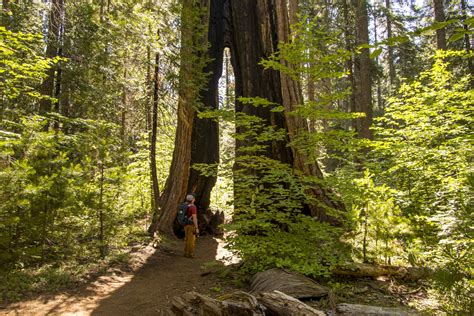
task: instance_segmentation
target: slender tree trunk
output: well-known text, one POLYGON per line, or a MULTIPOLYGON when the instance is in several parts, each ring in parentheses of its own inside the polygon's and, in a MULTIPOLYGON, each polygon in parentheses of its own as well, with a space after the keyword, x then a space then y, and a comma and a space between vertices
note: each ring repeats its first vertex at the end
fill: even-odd
MULTIPOLYGON (((355 119, 355 128, 357 133, 360 138, 372 139, 372 134, 369 128, 372 123, 372 73, 372 64, 371 62, 369 48, 362 48, 360 54, 356 56, 354 66, 355 92, 354 90, 355 102, 355 111, 360 112, 365 114, 365 117, 355 119)), ((356 23, 356 46, 365 45, 369 44, 368 15, 367 4, 367 0, 354 0, 356 23)))
MULTIPOLYGON (((434 11, 435 21, 438 22, 444 22, 445 20, 444 4, 443 0, 434 0, 434 11)), ((437 48, 442 50, 446 50, 447 46, 446 41, 446 31, 444 27, 436 30, 437 48)))
MULTIPOLYGON (((463 22, 463 27, 466 32, 464 36, 464 43, 466 52, 469 54, 472 51, 470 39, 468 34, 469 32, 469 28, 467 24, 463 22)), ((471 88, 474 88, 474 65, 473 58, 469 56, 467 60, 468 64, 468 68, 471 75, 471 79, 470 84, 471 84, 471 88)), ((461 8, 464 22, 467 18, 466 0, 465 2, 465 0, 461 0, 461 8)))
POLYGON ((196 81, 198 74, 203 72, 202 63, 196 60, 196 57, 202 56, 203 47, 207 47, 207 28, 209 20, 209 0, 183 0, 181 20, 181 53, 180 80, 178 107, 178 116, 174 150, 169 175, 160 201, 161 209, 160 217, 152 222, 148 230, 150 234, 159 229, 163 234, 173 236, 173 223, 176 217, 178 204, 183 200, 185 196, 190 172, 193 124, 196 104, 199 98, 199 88, 196 81), (198 20, 195 15, 199 15, 198 20))
POLYGON ((104 179, 104 166, 102 162, 99 162, 99 169, 100 173, 99 184, 99 219, 99 250, 101 258, 105 258, 106 254, 105 232, 104 229, 105 222, 104 216, 103 201, 104 179))
POLYGON ((150 105, 152 105, 152 86, 153 84, 151 78, 151 48, 148 44, 147 49, 147 65, 146 84, 147 102, 145 102, 145 127, 147 134, 149 134, 151 130, 151 116, 150 105))
POLYGON ((152 188, 152 208, 154 214, 158 214, 159 209, 158 211, 160 193, 158 179, 156 160, 156 152, 157 130, 158 113, 159 81, 159 72, 160 54, 156 52, 155 59, 154 73, 153 88, 153 100, 152 113, 151 126, 150 149, 150 164, 152 188))
MULTIPOLYGON (((353 55, 349 58, 348 58, 345 64, 346 70, 348 71, 347 84, 350 88, 352 92, 349 97, 347 101, 347 108, 344 110, 355 112, 355 94, 354 67, 354 59, 353 55)), ((349 0, 345 0, 343 4, 343 13, 345 24, 344 29, 344 33, 345 49, 349 52, 353 52, 354 50, 352 39, 353 35, 350 28, 351 24, 350 19, 349 0)))
MULTIPOLYGON (((120 116, 120 124, 121 128, 120 131, 120 135, 123 149, 124 148, 126 148, 126 136, 127 138, 126 131, 126 122, 128 106, 128 96, 127 85, 128 75, 127 62, 125 62, 124 67, 125 68, 124 73, 122 88, 122 98, 121 103, 122 101, 120 116)), ((125 59, 127 58, 126 56, 125 59)))
MULTIPOLYGON (((51 8, 49 18, 48 34, 47 39, 46 58, 53 58, 58 55, 61 20, 61 16, 64 10, 64 0, 52 0, 51 8)), ((41 94, 51 98, 54 97, 55 67, 52 67, 46 71, 46 77, 41 85, 39 90, 41 94)), ((52 104, 51 99, 44 99, 40 101, 39 108, 40 114, 44 114, 52 110, 52 104)))
MULTIPOLYGON (((377 107, 382 114, 383 112, 383 106, 382 93, 380 76, 377 76, 376 85, 377 105, 377 107)), ((374 26, 374 40, 377 45, 378 42, 378 33, 377 14, 376 10, 373 10, 374 26)), ((375 61, 377 68, 379 65, 379 56, 377 56, 375 61)))
MULTIPOLYGON (((394 65, 394 48, 391 44, 388 47, 388 60, 387 60, 389 67, 389 72, 390 88, 391 86, 392 88, 395 83, 396 79, 396 73, 394 65)), ((386 16, 387 34, 387 38, 391 38, 393 36, 392 31, 392 18, 391 13, 392 15, 391 6, 391 0, 387 0, 385 1, 386 9, 386 16)))

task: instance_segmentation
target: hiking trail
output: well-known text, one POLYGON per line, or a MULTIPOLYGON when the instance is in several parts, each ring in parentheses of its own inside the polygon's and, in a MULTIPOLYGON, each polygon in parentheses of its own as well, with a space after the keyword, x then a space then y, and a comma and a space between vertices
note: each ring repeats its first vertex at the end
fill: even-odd
POLYGON ((175 296, 192 290, 207 295, 214 296, 224 290, 232 290, 229 285, 223 283, 216 273, 202 273, 208 270, 205 266, 222 266, 227 259, 232 259, 231 254, 223 248, 224 242, 220 239, 207 236, 197 238, 195 258, 191 259, 183 256, 184 240, 174 240, 168 243, 160 244, 157 249, 147 246, 140 249, 132 264, 132 271, 124 271, 120 269, 112 269, 106 274, 77 287, 55 295, 44 295, 37 298, 12 304, 0 311, 0 315, 160 315, 162 310, 170 306, 171 299, 175 296))

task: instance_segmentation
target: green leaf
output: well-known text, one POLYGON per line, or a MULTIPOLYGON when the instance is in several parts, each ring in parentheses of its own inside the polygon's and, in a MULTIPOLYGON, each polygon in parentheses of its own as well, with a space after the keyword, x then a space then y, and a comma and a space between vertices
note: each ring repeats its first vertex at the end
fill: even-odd
POLYGON ((382 52, 382 48, 379 48, 375 50, 370 54, 370 58, 372 58, 373 59, 378 57, 382 52))

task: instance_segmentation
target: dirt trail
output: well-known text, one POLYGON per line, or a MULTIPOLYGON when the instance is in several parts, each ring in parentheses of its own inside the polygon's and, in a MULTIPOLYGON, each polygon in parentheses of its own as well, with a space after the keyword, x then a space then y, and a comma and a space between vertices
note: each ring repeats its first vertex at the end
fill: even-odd
POLYGON ((151 247, 144 248, 141 252, 145 262, 137 271, 133 273, 117 270, 105 276, 100 277, 90 284, 55 296, 44 296, 36 299, 13 304, 0 312, 1 315, 161 315, 160 311, 169 306, 170 300, 175 296, 190 290, 194 290, 204 294, 210 294, 221 288, 217 275, 214 272, 202 277, 202 266, 210 262, 220 263, 219 259, 224 258, 230 254, 222 248, 223 244, 221 240, 209 237, 198 238, 196 246, 196 258, 190 259, 182 256, 184 245, 182 241, 176 241, 157 250, 151 247))

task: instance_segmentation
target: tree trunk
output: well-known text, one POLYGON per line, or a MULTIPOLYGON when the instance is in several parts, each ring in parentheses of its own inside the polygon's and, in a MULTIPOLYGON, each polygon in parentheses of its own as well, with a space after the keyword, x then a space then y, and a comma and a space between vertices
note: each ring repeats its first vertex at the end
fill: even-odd
POLYGON ((148 229, 149 233, 153 233, 158 229, 165 235, 173 236, 173 223, 176 217, 178 205, 185 197, 190 171, 191 155, 191 143, 195 110, 199 96, 199 90, 198 81, 202 78, 203 63, 199 61, 202 57, 203 47, 207 47, 207 33, 202 31, 207 29, 209 14, 209 0, 183 0, 181 19, 181 59, 177 125, 173 156, 169 173, 163 194, 160 200, 161 210, 160 217, 156 220, 158 214, 148 229))
MULTIPOLYGON (((210 61, 205 68, 204 72, 209 74, 207 85, 201 93, 201 99, 204 104, 204 109, 214 110, 219 108, 218 82, 222 74, 224 47, 224 36, 226 31, 228 31, 224 22, 225 14, 224 0, 212 0, 211 2, 208 35, 209 48, 207 53, 210 61)), ((215 120, 209 119, 199 119, 195 113, 192 140, 191 166, 196 163, 215 164, 219 163, 219 124, 215 120)), ((191 168, 187 191, 195 193, 198 209, 204 212, 209 208, 210 202, 211 192, 217 180, 215 176, 202 176, 199 171, 191 168)), ((217 172, 217 164, 214 171, 217 172)))
MULTIPOLYGON (((444 6, 443 0, 434 0, 434 11, 435 21, 438 22, 443 22, 445 21, 445 17, 444 6)), ((444 27, 436 30, 437 48, 442 50, 446 50, 447 47, 446 42, 446 32, 444 27)))
MULTIPOLYGON (((271 69, 264 70, 259 63, 261 59, 275 52, 277 48, 278 40, 275 35, 273 8, 273 1, 255 0, 230 1, 230 12, 232 27, 231 42, 232 64, 235 75, 235 94, 236 98, 235 107, 236 112, 240 112, 250 115, 254 115, 264 120, 266 125, 273 125, 279 128, 287 129, 284 114, 272 112, 268 107, 258 107, 243 104, 239 101, 239 97, 261 97, 278 104, 282 104, 281 91, 279 73, 271 69)), ((287 141, 269 143, 265 155, 280 161, 291 164, 293 160, 291 150, 286 146, 287 141)), ((236 149, 248 145, 244 141, 236 140, 236 149)), ((237 127, 237 133, 241 133, 243 128, 237 127)), ((235 155, 239 155, 238 150, 235 155)))
POLYGON ((160 195, 158 180, 156 160, 156 151, 157 129, 158 112, 159 80, 159 67, 160 57, 159 53, 156 53, 155 58, 154 74, 153 85, 153 92, 152 115, 151 124, 150 147, 150 168, 151 172, 152 192, 152 208, 154 214, 158 214, 159 199, 160 195))
MULTIPOLYGON (((61 17, 64 13, 64 0, 52 0, 49 18, 49 22, 47 39, 46 58, 53 58, 58 55, 59 41, 61 22, 61 17)), ((54 97, 55 67, 52 67, 46 71, 46 77, 40 87, 39 91, 41 94, 51 98, 54 97)), ((44 99, 40 101, 39 109, 40 114, 44 114, 52 110, 52 104, 51 99, 44 99)))
MULTIPOLYGON (((122 94, 121 103, 122 101, 120 116, 120 137, 122 145, 122 146, 125 150, 126 146, 126 125, 127 111, 128 103, 127 78, 128 80, 127 62, 125 62, 124 67, 124 72, 122 88, 122 94)), ((125 61, 127 59, 126 55, 125 57, 125 61)))
MULTIPOLYGON (((355 129, 359 137, 362 138, 372 139, 372 134, 369 128, 372 124, 372 93, 371 89, 372 83, 372 74, 371 76, 372 66, 369 48, 362 48, 360 54, 356 56, 354 66, 354 72, 355 86, 354 92, 355 101, 354 108, 355 112, 360 112, 365 114, 365 117, 355 119, 355 129)), ((369 44, 367 0, 354 0, 353 2, 356 12, 355 11, 356 23, 356 46, 365 45, 369 44)))
MULTIPOLYGON (((394 65, 394 48, 391 44, 388 47, 388 56, 389 74, 390 86, 392 87, 395 83, 396 77, 396 73, 394 65)), ((385 4, 386 6, 386 16, 387 34, 387 38, 391 38, 393 36, 392 31, 392 20, 391 13, 392 15, 391 6, 391 2, 390 0, 386 0, 385 4)))
MULTIPOLYGON (((354 94, 355 89, 354 70, 354 59, 353 55, 349 58, 348 58, 345 64, 346 69, 348 72, 347 82, 347 86, 350 87, 351 91, 349 99, 347 101, 347 106, 346 111, 355 111, 355 92, 354 94)), ((343 14, 345 23, 344 30, 345 49, 349 52, 353 52, 354 50, 352 36, 353 38, 353 33, 351 32, 351 28, 350 15, 351 11, 349 9, 349 0, 345 0, 343 4, 343 14)))
MULTIPOLYGON (((322 173, 317 164, 307 164, 307 158, 301 151, 294 148, 288 148, 287 143, 296 139, 303 132, 308 132, 307 122, 302 118, 288 114, 303 102, 301 89, 298 83, 289 76, 271 69, 264 70, 259 64, 260 60, 277 51, 278 42, 290 41, 290 27, 287 0, 257 1, 242 0, 244 1, 231 1, 232 32, 232 52, 236 83, 236 97, 261 97, 275 103, 283 105, 286 113, 273 113, 267 108, 244 105, 236 100, 236 112, 241 112, 263 118, 268 125, 273 125, 288 130, 289 139, 281 142, 271 142, 265 155, 272 158, 291 165, 305 175, 310 176, 322 177, 322 173)), ((335 202, 330 198, 328 192, 315 183, 311 194, 325 206, 342 210, 343 206, 335 202)), ((311 215, 316 216, 321 220, 336 223, 335 219, 327 216, 323 208, 309 205, 311 215)), ((236 141, 237 148, 246 144, 241 141, 236 141)))
MULTIPOLYGON (((295 141, 308 131, 307 121, 303 118, 291 114, 299 105, 303 104, 302 92, 298 82, 294 80, 287 74, 280 72, 280 78, 281 92, 283 104, 285 111, 285 116, 290 142, 295 141)), ((320 202, 325 206, 310 205, 311 215, 316 217, 321 220, 336 224, 337 220, 326 213, 325 207, 342 210, 343 208, 342 204, 335 202, 324 188, 319 185, 314 184, 311 190, 311 194, 320 202)), ((290 41, 289 19, 288 14, 286 0, 275 0, 276 21, 278 42, 286 42, 290 41)), ((308 163, 309 159, 301 149, 294 147, 292 149, 293 159, 293 167, 307 176, 314 176, 319 178, 323 178, 322 173, 317 163, 308 163)), ((289 67, 292 66, 282 59, 281 62, 289 67)))
MULTIPOLYGON (((465 49, 468 54, 471 52, 471 44, 470 39, 468 34, 469 30, 468 24, 464 23, 463 22, 463 27, 466 32, 464 36, 464 41, 465 49)), ((471 81, 470 79, 471 88, 474 88, 474 64, 472 56, 470 58, 469 56, 467 60, 468 64, 468 68, 471 75, 471 81)), ((466 4, 465 0, 461 0, 461 8, 464 22, 467 18, 467 13, 466 4)))

